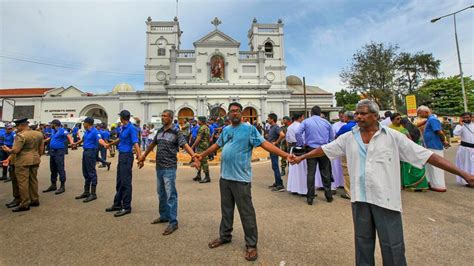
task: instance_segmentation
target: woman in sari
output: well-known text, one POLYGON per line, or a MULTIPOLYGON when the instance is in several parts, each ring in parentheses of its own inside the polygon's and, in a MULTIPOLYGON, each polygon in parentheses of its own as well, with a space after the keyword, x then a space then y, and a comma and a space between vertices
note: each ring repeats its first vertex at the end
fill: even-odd
MULTIPOLYGON (((402 180, 402 185, 404 189, 412 191, 426 191, 428 188, 428 182, 425 175, 425 168, 420 169, 413 166, 408 163, 400 162, 400 167, 402 180)), ((392 123, 389 127, 405 135, 410 139, 421 146, 420 138, 421 134, 419 130, 406 118, 402 118, 399 113, 396 113, 391 116, 392 123)))

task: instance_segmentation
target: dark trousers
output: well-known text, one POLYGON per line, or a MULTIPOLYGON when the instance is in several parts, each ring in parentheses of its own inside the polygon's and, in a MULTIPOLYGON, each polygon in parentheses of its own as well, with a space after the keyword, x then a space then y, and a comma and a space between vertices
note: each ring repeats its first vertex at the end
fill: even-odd
POLYGON ((220 188, 221 204, 221 212, 222 216, 219 233, 221 241, 231 241, 232 237, 234 212, 235 206, 236 204, 240 216, 245 236, 245 242, 247 247, 256 247, 258 240, 258 234, 255 210, 252 203, 251 188, 251 183, 232 181, 220 178, 219 184, 220 188))
POLYGON ((51 148, 49 154, 50 152, 50 163, 51 179, 51 183, 54 184, 56 183, 58 174, 59 174, 61 184, 66 182, 65 162, 64 164, 65 154, 65 149, 53 149, 51 148))
POLYGON ((407 265, 405 255, 405 251, 401 213, 399 212, 387 209, 371 204, 363 202, 356 202, 352 204, 352 209, 355 237, 355 243, 356 265, 375 265, 374 254, 375 248, 376 232, 378 236, 382 254, 383 266, 398 265, 407 265))
POLYGON ((100 156, 100 157, 102 160, 103 161, 102 164, 103 166, 107 166, 105 165, 107 164, 103 163, 104 162, 108 162, 106 161, 107 157, 107 149, 105 147, 101 146, 99 146, 100 156))
POLYGON ((85 185, 86 187, 95 186, 97 185, 97 174, 95 164, 96 166, 96 150, 94 149, 84 149, 83 153, 82 162, 82 171, 85 181, 85 185))
POLYGON ((126 153, 119 152, 118 163, 117 168, 116 191, 114 202, 114 206, 121 207, 125 209, 131 209, 132 191, 132 170, 134 158, 132 152, 126 153))
POLYGON ((279 164, 278 159, 279 161, 279 156, 275 154, 270 153, 270 157, 271 161, 272 169, 274 173, 275 184, 278 186, 282 186, 283 184, 283 182, 281 178, 281 173, 279 168, 279 164))
MULTIPOLYGON (((307 186, 308 190, 307 195, 308 198, 315 198, 315 180, 316 166, 320 167, 319 168, 321 177, 325 192, 331 190, 332 174, 331 164, 330 159, 326 156, 316 158, 311 158, 307 159, 307 186)), ((308 148, 307 151, 308 152, 314 149, 308 148)))
MULTIPOLYGON (((0 161, 2 161, 8 158, 9 154, 1 149, 1 145, 0 148, 0 161)), ((2 175, 3 177, 7 177, 8 167, 9 166, 2 166, 2 175)), ((2 146, 4 145, 3 143, 2 146)))
POLYGON ((96 161, 100 162, 103 166, 106 166, 107 162, 101 155, 101 150, 102 146, 98 146, 95 151, 96 155, 96 161))
POLYGON ((20 193, 18 185, 18 183, 15 172, 15 168, 14 165, 10 165, 10 169, 12 169, 10 173, 10 176, 12 180, 12 191, 14 199, 15 202, 19 204, 21 201, 20 193))

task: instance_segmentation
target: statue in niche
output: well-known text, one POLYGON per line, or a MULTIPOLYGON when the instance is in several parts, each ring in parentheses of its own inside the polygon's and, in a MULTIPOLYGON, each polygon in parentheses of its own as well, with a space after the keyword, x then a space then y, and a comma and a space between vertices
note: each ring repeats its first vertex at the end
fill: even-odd
POLYGON ((211 59, 211 64, 210 62, 211 68, 211 80, 214 81, 223 81, 225 77, 225 68, 224 59, 222 56, 218 55, 214 55, 211 59))

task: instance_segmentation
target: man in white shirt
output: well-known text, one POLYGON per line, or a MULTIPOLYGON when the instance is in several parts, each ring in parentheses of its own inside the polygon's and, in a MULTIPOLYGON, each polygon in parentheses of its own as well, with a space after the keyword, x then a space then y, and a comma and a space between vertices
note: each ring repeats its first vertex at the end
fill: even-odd
POLYGON ((386 111, 384 114, 384 119, 379 123, 381 124, 388 127, 389 126, 390 126, 392 122, 391 123, 391 118, 392 112, 390 111, 386 111))
MULTIPOLYGON (((471 123, 473 117, 471 113, 467 112, 461 115, 461 123, 454 128, 453 134, 456 136, 460 136, 461 142, 456 155, 456 165, 461 169, 472 174, 474 173, 474 123, 471 123)), ((456 176, 456 181, 460 184, 470 186, 466 181, 459 176, 456 176)))
POLYGON ((405 251, 401 213, 400 170, 399 161, 407 162, 419 168, 427 162, 452 173, 461 176, 470 184, 474 184, 474 176, 456 167, 455 165, 429 150, 422 147, 413 142, 400 133, 378 123, 379 111, 378 105, 374 102, 369 100, 361 100, 357 105, 355 113, 357 124, 352 131, 342 135, 333 141, 299 157, 289 158, 290 162, 297 163, 304 159, 327 155, 330 159, 346 155, 351 183, 351 197, 355 239, 356 265, 375 265, 374 257, 376 233, 379 238, 384 265, 406 265, 405 251))

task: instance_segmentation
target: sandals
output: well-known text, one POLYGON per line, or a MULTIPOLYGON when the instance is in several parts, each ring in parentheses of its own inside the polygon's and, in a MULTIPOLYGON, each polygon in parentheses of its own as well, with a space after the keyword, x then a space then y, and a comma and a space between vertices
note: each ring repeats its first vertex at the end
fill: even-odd
POLYGON ((169 220, 161 219, 162 218, 158 218, 154 220, 150 223, 152 224, 156 224, 169 222, 169 220))
POLYGON ((258 257, 257 248, 247 248, 245 255, 245 259, 248 261, 253 261, 257 260, 258 257))
POLYGON ((220 240, 222 239, 218 238, 208 243, 208 247, 212 249, 231 242, 230 240, 228 241, 220 240))

